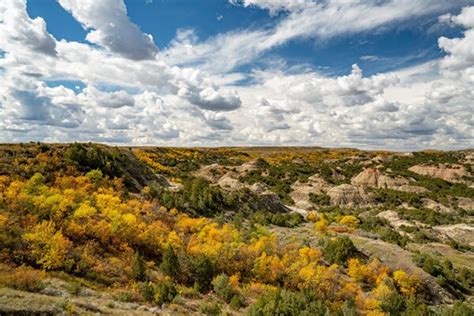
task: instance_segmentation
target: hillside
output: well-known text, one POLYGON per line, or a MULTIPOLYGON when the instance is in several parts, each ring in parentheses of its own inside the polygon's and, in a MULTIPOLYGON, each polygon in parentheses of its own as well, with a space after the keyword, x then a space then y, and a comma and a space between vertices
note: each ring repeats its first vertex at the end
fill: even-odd
POLYGON ((404 153, 301 147, 166 148, 162 147, 113 147, 96 144, 30 144, 0 144, 0 314, 111 314, 294 315, 466 315, 474 313, 474 167, 474 150, 449 152, 435 151, 404 153))

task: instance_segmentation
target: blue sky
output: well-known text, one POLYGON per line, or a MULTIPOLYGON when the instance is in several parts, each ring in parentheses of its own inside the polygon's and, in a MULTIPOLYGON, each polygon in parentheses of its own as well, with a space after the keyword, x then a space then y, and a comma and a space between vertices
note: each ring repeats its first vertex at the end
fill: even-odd
POLYGON ((299 0, 152 0, 36 0, 22 1, 6 0, 0 7, 1 54, 0 119, 3 140, 92 141, 129 144, 174 145, 313 145, 392 149, 461 148, 472 146, 472 120, 473 0, 442 1, 422 0, 299 0))
MULTIPOLYGON (((386 25, 374 32, 364 32, 355 37, 351 34, 347 36, 342 35, 330 40, 293 40, 268 52, 262 57, 283 59, 290 65, 304 64, 332 75, 342 75, 355 62, 362 66, 366 75, 394 70, 436 59, 446 54, 438 47, 437 40, 442 35, 456 37, 462 33, 462 27, 448 27, 438 23, 438 12, 415 19, 386 25)), ((284 11, 273 17, 268 10, 258 7, 247 7, 234 5, 225 0, 208 0, 204 1, 182 0, 173 1, 169 0, 129 0, 125 2, 130 20, 137 24, 143 32, 153 35, 155 44, 162 49, 166 48, 175 37, 178 29, 193 29, 200 40, 205 40, 222 33, 240 29, 257 29, 261 27, 270 27, 286 16, 284 11)), ((71 41, 86 42, 87 31, 55 0, 30 0, 27 4, 28 13, 32 18, 42 17, 48 22, 48 31, 57 38, 71 41)), ((247 70, 259 64, 257 59, 240 70, 247 70)), ((454 7, 453 12, 459 12, 462 6, 454 7)))

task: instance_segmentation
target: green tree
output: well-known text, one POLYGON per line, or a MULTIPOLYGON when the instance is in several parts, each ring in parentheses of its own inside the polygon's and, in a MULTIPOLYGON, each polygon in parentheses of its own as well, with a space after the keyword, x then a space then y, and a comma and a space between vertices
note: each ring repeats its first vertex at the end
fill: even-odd
POLYGON ((164 273, 170 277, 174 280, 178 280, 180 273, 180 268, 178 256, 176 254, 172 246, 168 246, 163 254, 162 263, 161 261, 160 268, 163 273, 164 273))
POLYGON ((343 236, 344 237, 339 237, 332 239, 327 240, 325 245, 323 249, 324 255, 325 257, 330 263, 345 264, 349 258, 354 257, 358 252, 356 248, 350 238, 343 236))
POLYGON ((137 281, 146 281, 145 263, 143 258, 138 252, 134 254, 132 264, 132 277, 137 281))
POLYGON ((216 268, 214 263, 207 257, 203 255, 200 255, 192 259, 192 265, 193 275, 195 282, 195 286, 200 292, 205 293, 209 292, 211 288, 211 282, 213 278, 216 273, 216 268))

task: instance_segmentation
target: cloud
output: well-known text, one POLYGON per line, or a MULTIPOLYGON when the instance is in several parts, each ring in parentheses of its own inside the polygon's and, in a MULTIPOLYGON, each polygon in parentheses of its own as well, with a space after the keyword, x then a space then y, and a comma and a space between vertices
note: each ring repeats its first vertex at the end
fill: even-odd
POLYGON ((84 29, 92 29, 85 38, 90 42, 103 47, 112 52, 117 53, 127 58, 134 60, 153 59, 158 50, 153 41, 152 36, 141 32, 137 25, 131 22, 128 17, 126 8, 123 0, 107 0, 103 1, 91 0, 83 0, 79 1, 71 0, 58 0, 61 6, 66 10, 72 14, 75 19, 81 23, 84 29))
POLYGON ((7 51, 13 49, 22 49, 27 48, 45 55, 55 56, 57 54, 56 49, 56 43, 54 38, 47 32, 45 21, 40 17, 31 20, 26 13, 26 5, 23 1, 5 0, 0 4, 0 35, 1 33, 0 50, 7 51))
POLYGON ((441 19, 466 30, 459 38, 440 37, 439 46, 447 55, 438 60, 393 72, 366 76, 360 66, 354 64, 345 75, 329 76, 305 67, 286 68, 285 63, 272 63, 262 69, 253 69, 246 73, 233 73, 232 69, 255 59, 271 49, 295 39, 327 39, 334 36, 376 29, 383 25, 434 12, 444 13, 451 3, 437 2, 427 8, 424 0, 381 1, 244 1, 239 4, 258 6, 273 14, 275 23, 254 29, 231 31, 201 42, 193 30, 181 30, 167 49, 158 53, 153 41, 128 19, 123 1, 61 2, 89 32, 88 40, 96 45, 63 40, 58 41, 46 31, 45 21, 40 18, 30 19, 23 1, 3 2, 0 6, 2 39, 0 48, 6 53, 0 60, 0 141, 97 141, 115 143, 162 145, 311 145, 403 149, 472 147, 474 85, 473 29, 472 8, 466 8, 456 15, 446 15, 441 19), (58 82, 79 81, 81 89, 68 89, 69 85, 49 86, 50 81, 58 82))
POLYGON ((78 97, 79 98, 84 100, 83 103, 88 102, 95 106, 109 108, 118 108, 128 106, 133 106, 135 102, 134 98, 126 92, 122 90, 118 91, 110 92, 104 92, 97 89, 93 86, 87 86, 83 91, 78 97))
POLYGON ((58 98, 58 93, 65 95, 73 91, 63 88, 49 88, 42 82, 26 78, 3 77, 0 93, 0 99, 4 108, 3 113, 0 118, 8 122, 13 126, 21 127, 20 129, 32 124, 56 126, 67 128, 74 128, 79 126, 83 119, 84 112, 77 105, 68 103, 66 98, 58 98))
POLYGON ((316 40, 326 40, 333 37, 364 32, 378 28, 393 23, 437 13, 443 13, 450 9, 458 7, 465 1, 396 0, 365 0, 347 1, 335 0, 313 1, 294 1, 246 0, 242 1, 230 0, 234 4, 242 4, 246 6, 256 6, 268 10, 273 14, 284 10, 283 16, 277 19, 277 23, 256 29, 247 29, 220 34, 198 43, 178 39, 162 52, 162 56, 171 63, 185 65, 197 65, 209 71, 220 73, 229 71, 241 65, 249 63, 272 49, 297 39, 316 40))

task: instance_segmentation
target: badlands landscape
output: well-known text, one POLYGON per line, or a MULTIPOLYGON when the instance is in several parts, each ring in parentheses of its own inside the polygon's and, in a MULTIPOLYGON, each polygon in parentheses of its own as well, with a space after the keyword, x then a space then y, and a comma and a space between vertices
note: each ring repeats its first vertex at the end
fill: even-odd
POLYGON ((35 315, 73 314, 174 315, 198 314, 205 315, 468 315, 473 313, 474 205, 474 150, 406 152, 368 151, 311 147, 182 148, 140 147, 114 147, 96 144, 29 144, 0 145, 0 314, 35 315))

